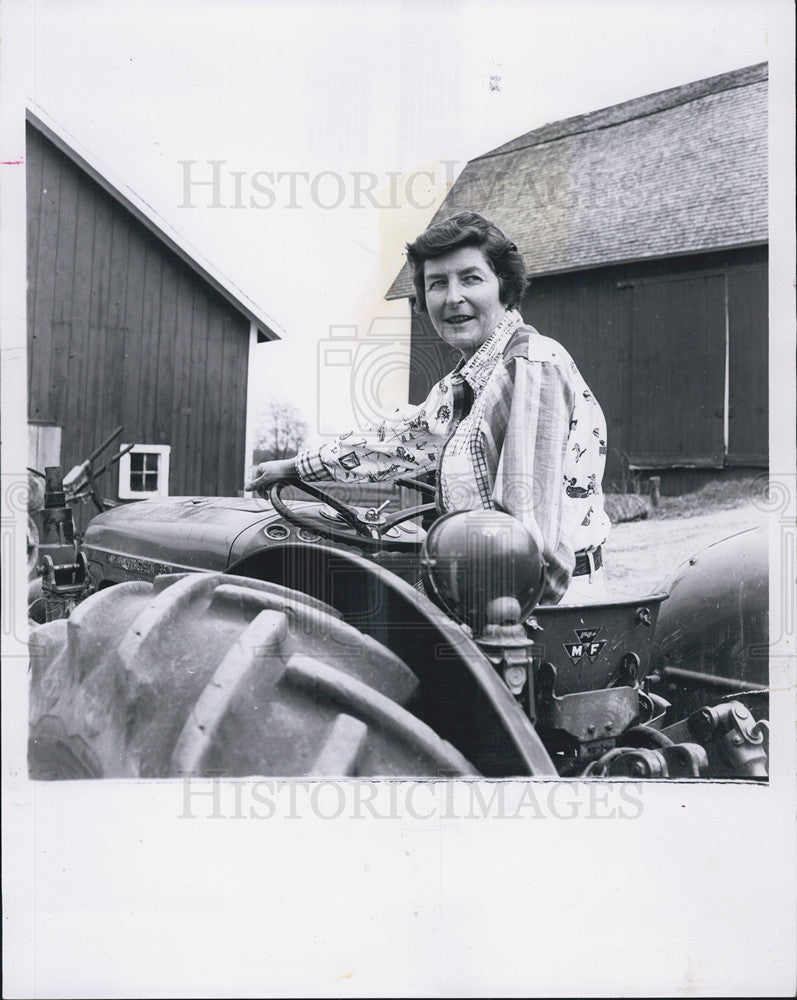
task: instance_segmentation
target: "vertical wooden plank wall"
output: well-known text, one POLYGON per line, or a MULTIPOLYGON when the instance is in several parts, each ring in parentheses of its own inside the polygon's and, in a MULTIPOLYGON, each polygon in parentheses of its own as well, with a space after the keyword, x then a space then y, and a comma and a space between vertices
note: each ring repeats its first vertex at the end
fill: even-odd
MULTIPOLYGON (((84 458, 120 424, 124 425, 123 441, 171 445, 171 494, 234 495, 242 486, 249 322, 64 155, 28 125, 29 418, 62 426, 62 463, 67 469, 84 458)), ((101 481, 103 492, 116 498, 118 477, 115 470, 101 481)))
MULTIPOLYGON (((768 269, 766 263, 741 264, 728 271, 729 327, 730 340, 729 365, 729 463, 741 465, 768 466, 768 269)), ((777 413, 777 401, 773 401, 773 408, 777 413)))
MULTIPOLYGON (((694 412, 707 413, 700 453, 707 465, 716 463, 717 441, 721 439, 722 418, 713 414, 722 407, 721 387, 724 376, 724 303, 720 290, 728 286, 730 420, 726 467, 767 466, 768 383, 767 248, 762 246, 724 252, 638 263, 533 279, 522 313, 538 330, 559 340, 572 354, 603 407, 609 431, 609 450, 604 484, 610 486, 621 478, 620 454, 632 452, 642 429, 650 440, 655 429, 668 465, 682 449, 688 430, 685 406, 678 411, 685 419, 670 419, 686 393, 692 397, 694 412), (646 381, 657 384, 660 405, 641 414, 635 402, 634 382, 646 381), (665 378, 650 371, 653 360, 669 350, 675 355, 665 378), (646 281, 648 292, 635 295, 634 286, 646 281), (678 376, 678 358, 688 369, 683 378, 678 376), (673 316, 681 311, 682 325, 674 324, 673 316), (718 278, 703 277, 708 272, 722 272, 718 278), (689 297, 678 293, 691 286, 689 297)), ((685 488, 694 488, 702 482, 686 471, 667 478, 673 484, 682 479, 685 488)))
POLYGON ((638 281, 633 288, 633 326, 630 383, 634 412, 629 429, 629 450, 631 461, 644 467, 688 466, 722 468, 725 459, 724 414, 726 327, 725 303, 726 277, 725 272, 697 272, 638 281))

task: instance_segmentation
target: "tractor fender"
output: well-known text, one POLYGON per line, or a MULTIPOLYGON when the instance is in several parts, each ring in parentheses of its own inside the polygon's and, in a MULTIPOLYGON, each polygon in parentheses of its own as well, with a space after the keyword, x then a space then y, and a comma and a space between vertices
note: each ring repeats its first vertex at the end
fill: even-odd
POLYGON ((685 715, 722 695, 768 687, 768 536, 765 526, 741 532, 708 547, 678 567, 657 589, 669 592, 670 596, 662 605, 653 641, 650 669, 668 680, 668 689, 661 692, 672 703, 674 714, 685 715))

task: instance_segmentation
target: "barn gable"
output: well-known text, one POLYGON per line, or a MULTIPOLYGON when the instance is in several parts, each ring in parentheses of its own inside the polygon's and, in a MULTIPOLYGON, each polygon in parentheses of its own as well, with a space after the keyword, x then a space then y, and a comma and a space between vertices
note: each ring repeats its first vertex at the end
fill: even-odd
POLYGON ((113 469, 99 482, 104 496, 127 499, 154 489, 172 494, 234 495, 242 488, 246 455, 246 405, 250 346, 258 336, 275 339, 277 326, 205 261, 197 260, 125 193, 118 190, 37 116, 30 114, 27 129, 28 267, 28 390, 32 464, 60 464, 66 471, 83 460, 120 425, 125 429, 118 443, 136 443, 138 456, 132 459, 132 481, 113 469))

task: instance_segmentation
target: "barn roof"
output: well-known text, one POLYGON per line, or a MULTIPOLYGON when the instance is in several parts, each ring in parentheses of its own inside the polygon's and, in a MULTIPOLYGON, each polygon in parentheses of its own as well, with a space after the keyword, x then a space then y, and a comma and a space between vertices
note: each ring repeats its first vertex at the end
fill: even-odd
POLYGON ((194 248, 151 206, 126 185, 116 179, 88 152, 41 108, 30 103, 26 110, 26 120, 126 209, 178 256, 201 278, 211 286, 239 312, 255 325, 262 335, 269 340, 281 339, 284 332, 281 326, 239 288, 223 273, 194 248))
MULTIPOLYGON (((540 127, 468 162, 432 221, 442 220, 462 210, 476 210, 497 223, 516 242, 533 276, 646 259, 766 243, 768 236, 767 199, 767 63, 762 63, 540 127)), ((391 299, 414 295, 409 267, 405 265, 385 297, 391 299)))

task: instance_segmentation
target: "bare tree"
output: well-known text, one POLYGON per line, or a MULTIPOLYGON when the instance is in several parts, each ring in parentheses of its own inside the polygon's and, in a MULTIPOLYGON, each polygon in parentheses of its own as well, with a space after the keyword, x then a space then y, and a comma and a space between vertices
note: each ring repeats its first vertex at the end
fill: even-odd
POLYGON ((307 432, 306 422, 302 418, 301 411, 292 403, 284 399, 276 399, 268 402, 262 407, 257 417, 256 440, 254 454, 255 463, 290 457, 300 449, 305 440, 307 432))

